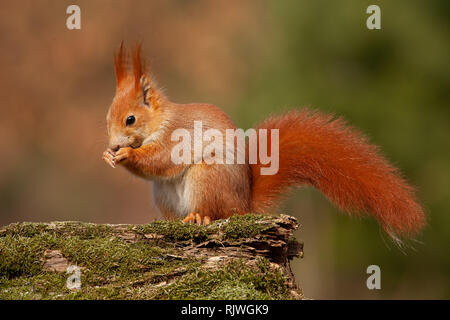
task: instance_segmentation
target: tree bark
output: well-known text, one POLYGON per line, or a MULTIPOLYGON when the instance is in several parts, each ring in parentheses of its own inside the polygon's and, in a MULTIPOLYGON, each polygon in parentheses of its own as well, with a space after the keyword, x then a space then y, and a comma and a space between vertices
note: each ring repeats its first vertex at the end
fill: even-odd
POLYGON ((19 223, 0 228, 0 299, 226 299, 300 299, 304 296, 296 284, 289 263, 294 257, 303 257, 303 245, 293 238, 293 231, 299 227, 296 219, 287 215, 271 216, 245 215, 217 221, 208 226, 185 225, 178 221, 158 221, 144 225, 107 225, 72 222, 32 223, 19 223), (66 280, 73 275, 66 273, 70 265, 79 269, 81 287, 71 288, 66 280))

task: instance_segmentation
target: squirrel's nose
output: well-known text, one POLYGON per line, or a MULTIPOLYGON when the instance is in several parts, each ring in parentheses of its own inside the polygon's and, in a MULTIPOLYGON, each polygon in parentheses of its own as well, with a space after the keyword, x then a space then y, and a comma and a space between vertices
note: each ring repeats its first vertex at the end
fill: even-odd
POLYGON ((130 139, 128 136, 120 135, 115 135, 113 139, 112 137, 109 142, 110 149, 114 151, 115 152, 119 150, 121 148, 129 146, 130 139))

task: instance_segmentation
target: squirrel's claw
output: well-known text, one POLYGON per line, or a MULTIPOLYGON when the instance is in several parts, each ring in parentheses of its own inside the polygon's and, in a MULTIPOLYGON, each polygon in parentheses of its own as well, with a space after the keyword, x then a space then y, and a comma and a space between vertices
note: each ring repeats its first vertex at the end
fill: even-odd
POLYGON ((208 216, 204 216, 203 219, 203 225, 209 225, 211 222, 211 218, 208 216))
POLYGON ((182 221, 184 223, 194 223, 195 221, 195 213, 191 213, 187 215, 182 221))

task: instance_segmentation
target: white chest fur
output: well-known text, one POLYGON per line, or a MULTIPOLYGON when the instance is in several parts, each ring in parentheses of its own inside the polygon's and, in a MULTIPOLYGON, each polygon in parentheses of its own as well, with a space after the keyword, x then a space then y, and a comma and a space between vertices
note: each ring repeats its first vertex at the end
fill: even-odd
POLYGON ((191 212, 192 202, 192 193, 189 184, 185 175, 182 175, 181 177, 169 180, 159 180, 153 181, 153 196, 155 203, 162 212, 163 214, 168 212, 173 213, 182 218, 191 212))

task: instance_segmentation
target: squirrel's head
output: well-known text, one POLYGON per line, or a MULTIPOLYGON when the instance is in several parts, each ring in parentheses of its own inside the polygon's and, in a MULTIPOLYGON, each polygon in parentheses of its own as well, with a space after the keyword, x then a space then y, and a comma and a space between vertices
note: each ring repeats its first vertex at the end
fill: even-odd
POLYGON ((151 134, 157 130, 162 120, 163 96, 156 90, 144 63, 141 59, 141 47, 139 44, 132 52, 132 68, 129 68, 129 62, 128 55, 122 44, 114 59, 117 86, 115 96, 107 114, 107 124, 109 139, 109 147, 115 151, 123 147, 129 147, 136 148, 140 147, 151 134))

